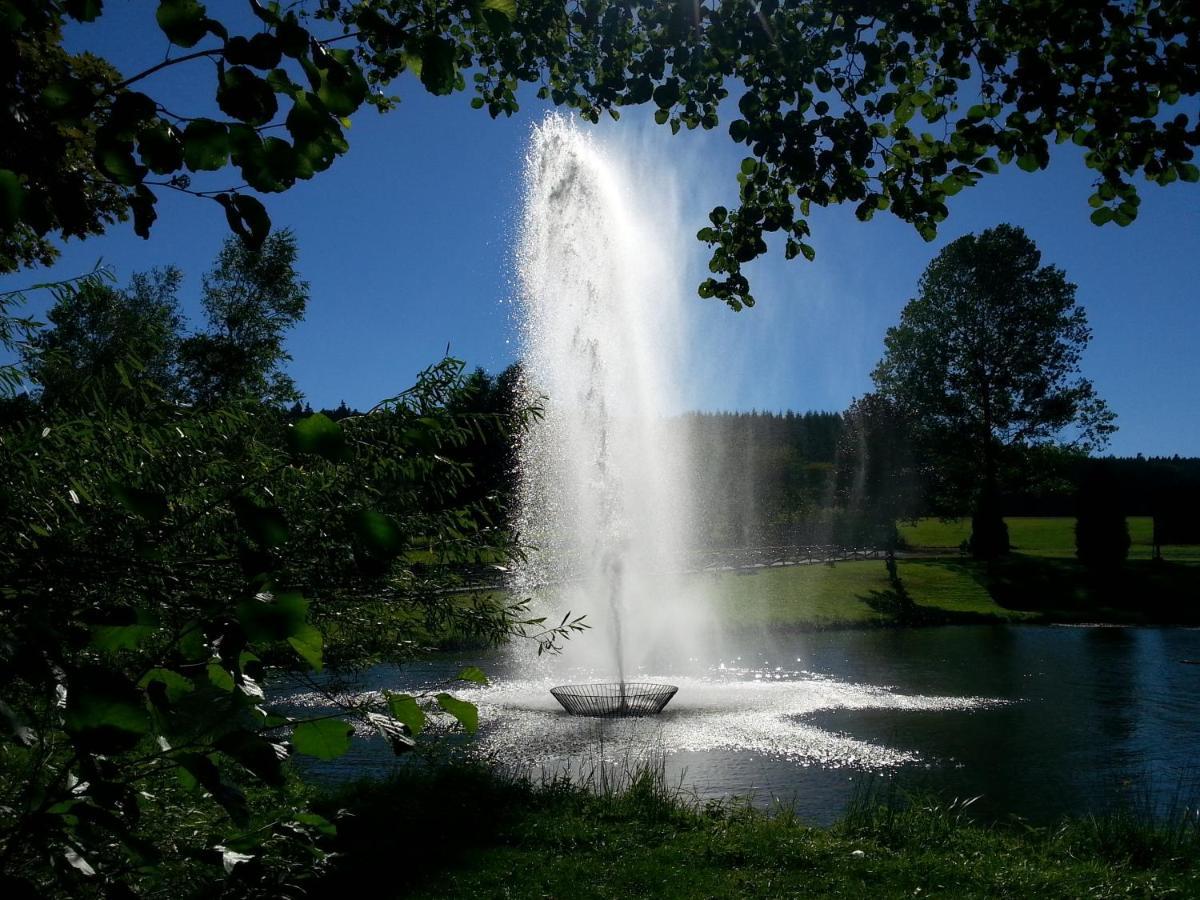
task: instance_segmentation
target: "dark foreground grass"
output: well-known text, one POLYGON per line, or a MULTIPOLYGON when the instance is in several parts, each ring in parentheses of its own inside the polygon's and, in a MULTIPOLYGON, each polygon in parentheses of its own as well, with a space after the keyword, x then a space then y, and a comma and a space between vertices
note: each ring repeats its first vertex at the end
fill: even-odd
POLYGON ((691 803, 664 785, 660 770, 642 769, 622 789, 593 792, 561 781, 542 787, 499 777, 481 769, 453 767, 354 786, 326 801, 330 815, 340 808, 339 860, 327 883, 344 897, 367 888, 382 896, 555 898, 930 897, 959 898, 1044 898, 1200 897, 1199 840, 1194 814, 1158 826, 1136 815, 1065 821, 1052 827, 976 823, 962 802, 859 803, 836 827, 809 827, 784 810, 768 813, 740 804, 691 803))

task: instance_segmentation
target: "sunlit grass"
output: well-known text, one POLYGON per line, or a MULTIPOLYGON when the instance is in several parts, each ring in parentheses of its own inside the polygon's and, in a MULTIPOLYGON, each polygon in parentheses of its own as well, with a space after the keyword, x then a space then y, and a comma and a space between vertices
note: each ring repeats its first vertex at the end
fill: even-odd
MULTIPOLYGON (((708 595, 714 600, 718 620, 733 627, 832 627, 838 625, 884 625, 895 617, 870 606, 868 599, 892 592, 882 559, 825 564, 748 570, 742 573, 726 572, 705 576, 708 595)), ((1032 615, 1000 607, 977 578, 973 565, 955 560, 901 560, 899 572, 910 595, 916 605, 951 613, 966 613, 1009 621, 1029 619, 1032 615)))
MULTIPOLYGON (((1013 550, 1026 555, 1075 558, 1074 517, 1006 517, 1013 550)), ((902 525, 899 530, 907 545, 914 550, 944 550, 954 553, 970 534, 970 518, 961 518, 944 521, 936 518, 923 518, 912 524, 902 525)), ((1127 521, 1131 538, 1130 559, 1150 559, 1152 555, 1153 520, 1149 517, 1128 517, 1127 521)), ((1163 548, 1163 558, 1170 560, 1200 559, 1200 546, 1168 546, 1163 548)))

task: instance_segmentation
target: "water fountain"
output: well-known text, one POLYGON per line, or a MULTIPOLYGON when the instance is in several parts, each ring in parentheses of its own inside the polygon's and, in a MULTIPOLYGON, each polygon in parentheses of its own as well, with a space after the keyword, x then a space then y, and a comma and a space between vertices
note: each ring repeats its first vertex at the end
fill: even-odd
MULTIPOLYGON (((830 821, 858 791, 861 776, 896 778, 922 791, 930 774, 973 794, 991 790, 994 771, 1037 773, 1070 692, 1056 706, 1030 704, 1030 740, 1012 742, 1019 709, 991 724, 976 712, 1004 709, 1032 692, 1077 685, 1073 674, 1094 666, 1095 643, 1081 634, 1084 655, 1049 669, 1047 647, 1061 645, 1064 630, 928 629, 868 629, 805 634, 739 625, 734 614, 714 628, 705 592, 727 591, 734 575, 685 573, 695 521, 684 434, 667 420, 684 409, 679 382, 695 372, 679 348, 702 305, 691 303, 694 279, 682 254, 693 241, 668 187, 673 176, 694 179, 672 155, 665 177, 643 156, 623 154, 612 132, 592 140, 563 119, 552 118, 532 134, 527 160, 525 209, 519 251, 523 358, 530 396, 547 395, 546 415, 521 446, 519 530, 534 550, 509 583, 516 598, 532 597, 545 616, 585 613, 593 629, 571 640, 561 656, 537 657, 523 640, 490 654, 439 654, 404 666, 373 668, 344 693, 346 703, 381 703, 385 691, 433 696, 468 663, 487 670, 486 684, 456 683, 454 695, 478 706, 480 726, 466 751, 536 779, 576 778, 586 786, 597 771, 617 774, 641 760, 662 761, 666 778, 705 798, 734 796, 765 804, 788 803, 814 821, 830 821), (1010 657, 1013 646, 1025 646, 1023 662, 1010 657)), ((383 774, 394 767, 391 748, 379 740, 359 742, 335 765, 383 774)), ((324 687, 291 695, 297 706, 327 711, 329 696, 324 687)), ((1158 753, 1157 731, 1139 732, 1134 740, 1158 753)), ((1100 698, 1084 718, 1107 715, 1114 705, 1100 698)), ((1067 757, 1071 773, 1087 771, 1072 746, 1067 757)), ((1195 642, 1187 635, 1178 657, 1196 658, 1195 642)), ((1162 703, 1163 715, 1177 722, 1176 705, 1162 703)), ((1176 742, 1185 760, 1195 741, 1176 742)))
POLYGON ((646 226, 653 220, 612 156, 566 119, 553 116, 535 130, 526 161, 526 199, 518 259, 521 293, 526 388, 531 398, 548 396, 545 418, 527 435, 520 449, 520 535, 538 550, 514 575, 512 587, 520 596, 539 596, 546 605, 585 613, 592 630, 571 644, 572 663, 589 665, 608 679, 604 684, 556 687, 554 694, 570 712, 588 715, 635 715, 661 711, 676 691, 631 682, 635 673, 658 663, 664 646, 694 648, 704 639, 704 598, 685 594, 678 582, 690 529, 689 493, 679 433, 666 420, 678 408, 673 347, 680 318, 679 261, 660 233, 646 226))

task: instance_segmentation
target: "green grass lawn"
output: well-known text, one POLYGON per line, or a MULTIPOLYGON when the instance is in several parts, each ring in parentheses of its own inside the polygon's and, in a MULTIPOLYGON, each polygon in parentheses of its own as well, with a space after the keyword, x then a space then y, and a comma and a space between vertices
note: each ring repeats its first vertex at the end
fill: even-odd
MULTIPOLYGON (((942 558, 906 558, 898 561, 898 573, 915 608, 903 606, 892 590, 882 559, 699 574, 691 576, 698 590, 712 601, 718 626, 724 629, 816 629, 940 623, 1060 621, 1107 621, 1127 623, 1200 624, 1200 561, 1187 560, 1159 563, 1144 559, 1128 561, 1118 573, 1094 576, 1072 558, 1018 554, 991 566, 955 555, 942 558)), ((509 600, 503 592, 492 592, 498 604, 509 600)))
MULTIPOLYGON (((1075 558, 1074 517, 1006 517, 1013 550, 1026 555, 1075 558)), ((902 525, 899 530, 902 537, 911 548, 917 550, 947 550, 953 552, 970 536, 970 519, 964 518, 943 521, 936 518, 923 518, 912 524, 902 525)), ((1150 559, 1152 555, 1153 520, 1149 517, 1129 517, 1127 520, 1131 538, 1130 559, 1150 559)), ((1163 557, 1168 560, 1200 560, 1200 546, 1168 546, 1163 549, 1163 557)))
POLYGON ((840 562, 832 567, 822 565, 750 570, 756 574, 723 573, 708 577, 708 593, 714 600, 719 621, 727 628, 827 628, 898 624, 903 621, 937 622, 1106 621, 1127 623, 1200 624, 1200 561, 1129 560, 1119 571, 1096 576, 1072 558, 1016 554, 991 566, 960 557, 900 559, 898 573, 916 609, 916 618, 907 620, 889 584, 883 561, 840 562))
MULTIPOLYGON (((718 621, 729 627, 781 627, 816 628, 890 624, 896 618, 887 608, 891 591, 883 560, 866 560, 824 565, 799 566, 748 570, 743 574, 728 572, 703 576, 706 593, 714 600, 718 621)), ((915 604, 953 615, 988 616, 1004 622, 1030 619, 1033 614, 1007 609, 997 604, 977 578, 972 562, 955 560, 901 560, 899 572, 915 604)))
MULTIPOLYGON (((869 627, 915 621, 925 623, 943 622, 1100 621, 1162 623, 1200 623, 1200 547, 1171 547, 1164 550, 1165 564, 1151 562, 1151 519, 1129 518, 1133 544, 1128 562, 1115 575, 1094 576, 1077 563, 1074 554, 1074 519, 1065 517, 1015 517, 1007 519, 1015 553, 992 567, 960 556, 956 547, 969 534, 969 520, 925 519, 900 529, 911 549, 945 551, 943 556, 900 559, 899 573, 918 614, 913 620, 892 591, 882 559, 689 575, 713 602, 720 627, 738 629, 869 627)), ((503 591, 493 592, 498 603, 509 602, 503 591)))
POLYGON ((334 870, 313 895, 374 893, 387 884, 393 892, 415 897, 610 898, 769 898, 802 897, 941 898, 1194 897, 1200 892, 1199 841, 1195 823, 1175 831, 1135 817, 1067 821, 1053 827, 1035 828, 1020 823, 989 825, 973 822, 957 804, 923 800, 903 807, 862 804, 832 828, 811 827, 784 812, 771 815, 738 805, 699 805, 681 800, 651 774, 637 774, 623 790, 594 793, 560 782, 545 788, 505 781, 477 771, 452 768, 432 775, 400 775, 394 781, 365 783, 325 800, 330 819, 340 814, 334 870))

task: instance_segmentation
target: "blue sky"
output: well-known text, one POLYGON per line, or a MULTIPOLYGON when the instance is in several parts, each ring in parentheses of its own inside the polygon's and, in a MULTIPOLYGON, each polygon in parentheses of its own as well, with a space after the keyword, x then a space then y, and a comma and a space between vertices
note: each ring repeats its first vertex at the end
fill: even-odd
MULTIPOLYGON (((1071 146, 1059 147, 1048 171, 1029 175, 1013 168, 951 199, 951 215, 936 241, 927 245, 910 227, 886 215, 864 225, 847 208, 816 211, 812 219, 817 262, 784 261, 780 252, 752 268, 757 307, 736 314, 713 301, 694 300, 685 324, 692 348, 684 379, 688 406, 707 409, 843 409, 852 397, 869 389, 869 371, 880 356, 884 331, 895 322, 926 264, 949 240, 1003 221, 1021 226, 1077 286, 1095 334, 1082 366, 1117 413, 1120 427, 1109 452, 1200 455, 1200 185, 1144 186, 1140 216, 1131 228, 1093 227, 1087 219, 1091 177, 1071 146)), ((407 75, 393 89, 404 98, 398 110, 383 116, 367 109, 354 118, 350 152, 322 176, 265 200, 277 227, 291 227, 299 238, 301 274, 311 283, 310 312, 289 340, 293 375, 313 406, 369 405, 406 387, 416 372, 449 350, 469 363, 497 371, 517 357, 511 254, 520 214, 522 161, 527 134, 547 111, 529 93, 520 116, 497 121, 469 108, 469 95, 431 98, 407 75)), ((102 257, 124 280, 134 271, 174 262, 186 272, 185 312, 198 321, 198 283, 228 232, 217 204, 182 196, 162 196, 152 238, 142 242, 125 223, 99 239, 69 243, 52 272, 2 279, 3 287, 85 271, 102 257)), ((723 130, 672 136, 634 111, 598 129, 600 139, 617 143, 645 169, 645 191, 679 196, 682 228, 693 235, 711 204, 734 202, 739 151, 723 130)), ((155 31, 149 4, 109 2, 99 25, 77 29, 71 38, 109 55, 128 73, 161 59, 166 43, 155 31)), ((192 115, 204 103, 211 76, 202 64, 186 73, 170 69, 159 76, 192 115)), ((700 281, 707 256, 690 238, 689 288, 700 281)))

